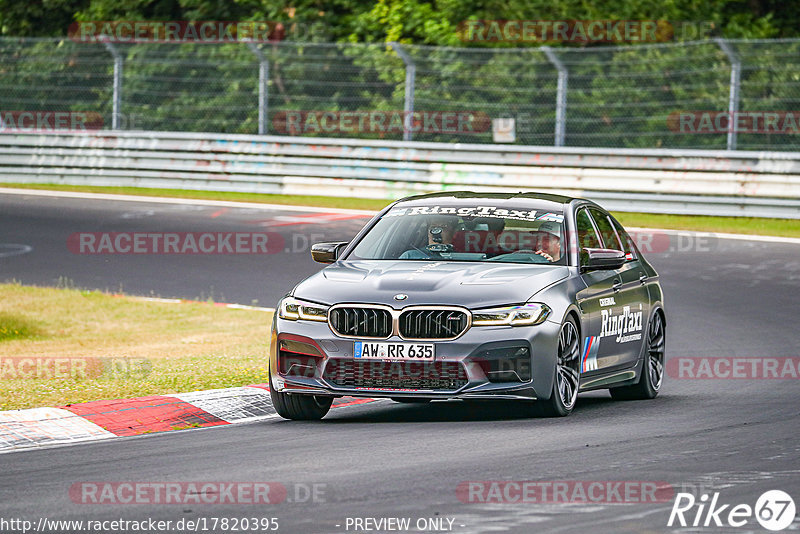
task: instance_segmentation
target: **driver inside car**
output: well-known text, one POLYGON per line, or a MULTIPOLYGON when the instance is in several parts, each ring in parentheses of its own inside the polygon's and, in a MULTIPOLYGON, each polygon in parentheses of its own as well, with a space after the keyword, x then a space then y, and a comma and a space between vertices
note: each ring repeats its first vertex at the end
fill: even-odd
POLYGON ((538 227, 537 231, 543 233, 544 237, 541 248, 535 251, 535 253, 542 256, 550 262, 555 262, 559 260, 561 256, 560 235, 559 224, 546 221, 538 227))
POLYGON ((412 248, 402 253, 399 259, 426 259, 437 256, 442 252, 452 252, 453 248, 453 238, 458 226, 458 218, 454 216, 439 216, 430 219, 427 226, 427 247, 423 248, 412 248))

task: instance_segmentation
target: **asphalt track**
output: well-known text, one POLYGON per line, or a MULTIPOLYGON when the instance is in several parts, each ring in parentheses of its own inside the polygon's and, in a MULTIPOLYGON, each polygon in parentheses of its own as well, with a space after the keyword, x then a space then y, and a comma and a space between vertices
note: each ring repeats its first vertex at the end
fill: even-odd
MULTIPOLYGON (((751 518, 743 528, 666 526, 673 502, 618 504, 462 503, 455 492, 461 481, 665 481, 676 490, 719 495, 719 503, 754 505, 764 490, 781 489, 800 503, 800 380, 667 379, 661 395, 653 401, 613 402, 605 391, 582 395, 572 416, 564 419, 524 419, 512 406, 451 403, 416 406, 383 401, 335 410, 321 422, 303 423, 272 419, 252 424, 163 434, 0 455, 0 518, 48 519, 165 519, 228 517, 278 517, 281 532, 366 532, 347 527, 347 518, 409 517, 454 519, 451 532, 766 532, 751 518), (278 481, 289 489, 289 501, 273 505, 90 505, 73 503, 67 493, 72 484, 87 481, 278 481), (297 485, 321 484, 316 502, 306 502, 293 494, 297 485)), ((78 286, 168 297, 201 298, 270 306, 296 282, 318 269, 301 243, 288 252, 258 256, 80 255, 67 250, 67 237, 74 232, 123 231, 280 231, 287 242, 317 233, 314 240, 348 239, 364 219, 330 220, 313 213, 308 224, 295 224, 300 213, 217 207, 0 195, 0 279, 15 279, 27 284, 56 284, 61 276, 78 286)), ((688 235, 647 256, 661 274, 667 305, 667 358, 707 356, 798 357, 800 245, 714 238, 698 241, 688 235)), ((800 518, 789 529, 800 530, 800 518)))

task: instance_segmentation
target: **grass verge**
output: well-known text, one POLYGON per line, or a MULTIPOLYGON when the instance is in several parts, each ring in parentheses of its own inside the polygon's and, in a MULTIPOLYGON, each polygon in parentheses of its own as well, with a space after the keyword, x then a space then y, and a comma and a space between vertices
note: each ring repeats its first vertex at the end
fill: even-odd
MULTIPOLYGON (((76 186, 40 184, 4 184, 0 183, 0 187, 6 187, 63 191, 84 192, 214 200, 220 200, 320 207, 372 210, 378 211, 392 201, 388 199, 364 199, 344 197, 329 197, 305 195, 279 195, 248 193, 201 191, 124 187, 76 186)), ((790 237, 800 237, 800 220, 759 218, 651 214, 630 212, 615 212, 614 214, 623 225, 631 227, 644 227, 668 229, 790 237)))
POLYGON ((175 304, 139 301, 95 291, 32 287, 13 284, 0 284, 0 333, 5 331, 13 334, 0 337, 0 410, 60 405, 90 401, 238 386, 265 382, 271 313, 218 307, 203 303, 187 303, 175 304))

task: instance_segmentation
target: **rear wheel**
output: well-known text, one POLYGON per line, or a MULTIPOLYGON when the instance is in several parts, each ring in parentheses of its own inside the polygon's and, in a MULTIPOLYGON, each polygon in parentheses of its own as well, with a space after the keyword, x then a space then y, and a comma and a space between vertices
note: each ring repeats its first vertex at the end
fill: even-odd
POLYGON ((329 411, 334 397, 307 395, 289 394, 276 391, 271 379, 270 373, 270 394, 273 406, 278 414, 284 418, 294 420, 318 420, 323 418, 329 411))
POLYGON ((562 325, 559 335, 558 348, 554 381, 550 399, 537 401, 535 405, 535 412, 539 415, 550 417, 560 417, 570 415, 575 405, 580 384, 580 374, 579 370, 580 360, 579 335, 575 320, 569 316, 562 325))
POLYGON ((651 320, 648 330, 647 343, 643 365, 638 382, 633 385, 614 388, 610 388, 611 397, 616 400, 643 400, 655 398, 658 394, 663 380, 665 353, 665 325, 660 313, 656 312, 651 320))

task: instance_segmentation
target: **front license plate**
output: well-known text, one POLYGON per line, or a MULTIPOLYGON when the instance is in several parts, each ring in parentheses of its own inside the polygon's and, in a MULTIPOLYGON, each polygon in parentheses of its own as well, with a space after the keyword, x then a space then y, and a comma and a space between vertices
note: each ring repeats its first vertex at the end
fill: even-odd
POLYGON ((412 361, 433 361, 435 357, 435 344, 405 343, 379 343, 354 341, 354 358, 367 359, 395 360, 412 361))

